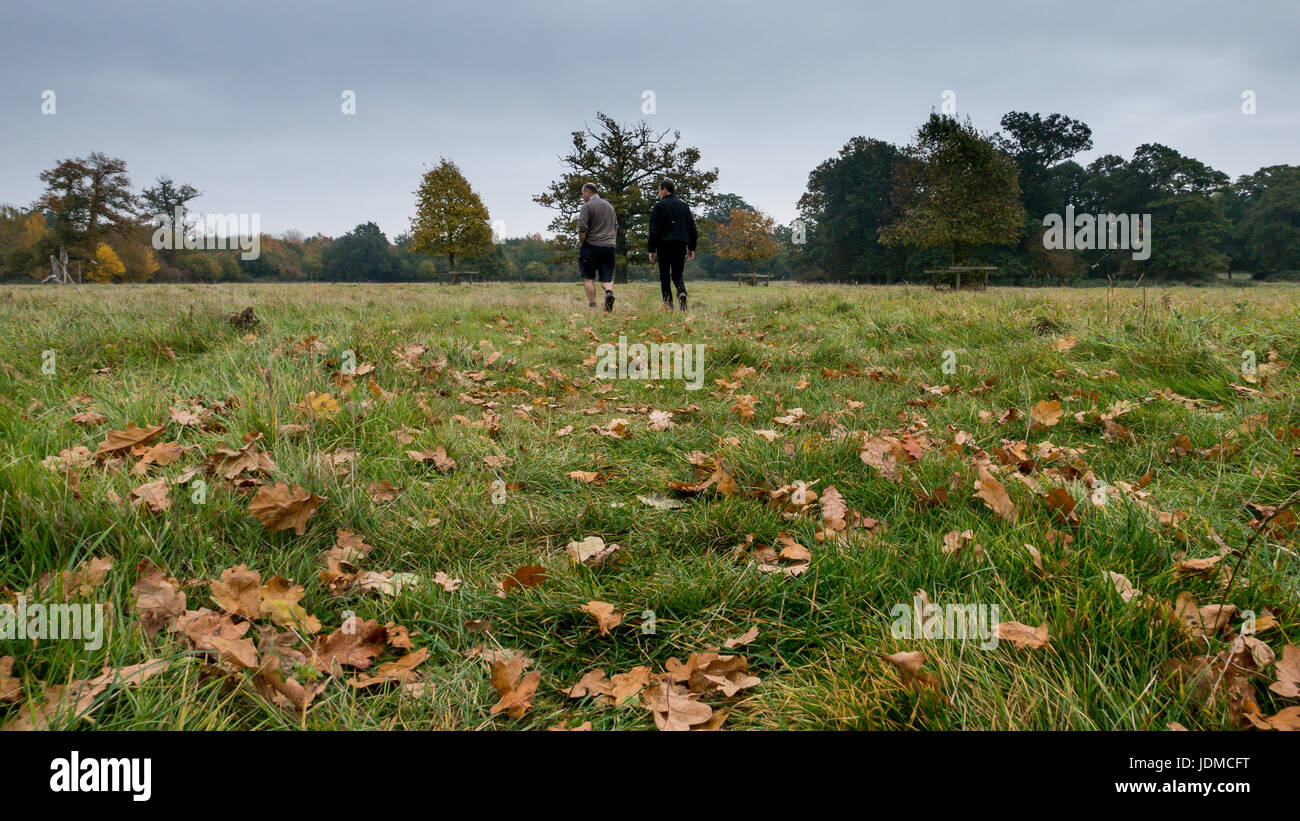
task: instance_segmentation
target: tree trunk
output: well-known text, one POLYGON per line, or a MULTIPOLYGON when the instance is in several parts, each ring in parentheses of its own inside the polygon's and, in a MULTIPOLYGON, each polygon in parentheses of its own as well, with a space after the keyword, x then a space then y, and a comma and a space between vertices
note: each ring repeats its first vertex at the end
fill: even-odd
POLYGON ((455 271, 455 253, 449 253, 449 271, 455 271))

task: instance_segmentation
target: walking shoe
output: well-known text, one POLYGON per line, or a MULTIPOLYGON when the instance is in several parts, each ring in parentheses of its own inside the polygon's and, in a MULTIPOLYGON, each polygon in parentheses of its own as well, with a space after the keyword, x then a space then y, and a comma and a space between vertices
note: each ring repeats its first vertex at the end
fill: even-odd
POLYGON ((685 312, 687 309, 687 294, 684 292, 680 292, 678 295, 679 306, 681 311, 685 312))
POLYGON ((612 312, 615 299, 614 294, 612 290, 606 290, 605 294, 604 309, 607 312, 612 312))
POLYGON ((672 301, 671 298, 664 298, 662 306, 662 310, 666 312, 671 312, 673 309, 672 301))
POLYGON ((593 309, 597 307, 597 303, 595 302, 589 302, 589 308, 593 309))

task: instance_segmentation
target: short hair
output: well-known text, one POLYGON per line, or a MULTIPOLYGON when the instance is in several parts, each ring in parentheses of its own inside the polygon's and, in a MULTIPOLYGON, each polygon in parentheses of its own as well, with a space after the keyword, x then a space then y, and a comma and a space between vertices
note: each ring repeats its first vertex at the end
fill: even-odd
POLYGON ((586 182, 582 187, 582 191, 589 191, 594 194, 598 194, 598 189, 596 185, 592 182, 586 182))
POLYGON ((670 194, 675 193, 675 185, 670 181, 665 179, 659 181, 659 188, 670 194))

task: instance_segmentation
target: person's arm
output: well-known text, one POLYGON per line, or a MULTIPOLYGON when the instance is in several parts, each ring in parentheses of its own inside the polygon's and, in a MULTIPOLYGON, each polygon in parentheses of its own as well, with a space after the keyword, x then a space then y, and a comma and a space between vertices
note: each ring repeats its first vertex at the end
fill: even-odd
POLYGON ((688 231, 688 259, 693 258, 696 250, 698 239, 698 233, 693 214, 690 207, 684 207, 688 231))
POLYGON ((586 202, 581 207, 577 223, 578 237, 579 241, 578 244, 580 248, 583 245, 589 224, 589 209, 586 202))
POLYGON ((658 242, 658 238, 660 231, 659 226, 659 222, 662 211, 660 203, 656 203, 652 209, 649 222, 648 239, 647 244, 651 262, 653 262, 655 252, 658 242))

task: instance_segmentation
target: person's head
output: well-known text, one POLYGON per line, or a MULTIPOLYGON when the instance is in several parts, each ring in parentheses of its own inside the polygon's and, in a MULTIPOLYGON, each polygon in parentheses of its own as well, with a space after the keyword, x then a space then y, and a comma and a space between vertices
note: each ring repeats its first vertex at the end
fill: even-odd
POLYGON ((671 181, 664 179, 659 182, 658 193, 659 198, 674 194, 675 190, 675 186, 671 181))
POLYGON ((598 195, 598 188, 594 183, 588 182, 583 185, 581 193, 582 199, 587 202, 592 196, 598 195))

